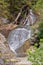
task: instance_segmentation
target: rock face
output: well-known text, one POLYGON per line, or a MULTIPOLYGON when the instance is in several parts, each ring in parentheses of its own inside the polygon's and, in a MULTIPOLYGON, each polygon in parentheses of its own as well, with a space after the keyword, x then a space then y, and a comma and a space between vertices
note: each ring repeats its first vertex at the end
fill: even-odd
POLYGON ((11 58, 9 57, 13 56, 13 52, 11 51, 8 45, 5 37, 0 33, 0 50, 1 56, 7 58, 5 57, 11 58))
POLYGON ((7 47, 4 44, 6 42, 6 38, 0 33, 0 51, 4 52, 6 50, 5 48, 7 47), (3 51, 4 50, 4 51, 3 51))
MULTIPOLYGON (((13 30, 9 33, 8 40, 9 45, 11 50, 16 53, 18 53, 17 49, 19 48, 19 50, 21 46, 22 48, 22 46, 27 44, 26 43, 24 44, 25 41, 31 37, 31 30, 29 30, 25 28, 21 27, 22 28, 17 28, 13 30)), ((23 47, 22 49, 24 50, 23 47)), ((20 53, 22 53, 21 51, 20 53)), ((27 47, 27 46, 26 45, 26 47, 27 47)))

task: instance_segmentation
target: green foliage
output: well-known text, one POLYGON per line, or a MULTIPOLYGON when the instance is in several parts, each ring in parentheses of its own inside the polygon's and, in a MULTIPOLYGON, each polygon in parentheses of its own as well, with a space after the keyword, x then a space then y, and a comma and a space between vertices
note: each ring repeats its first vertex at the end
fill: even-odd
POLYGON ((41 43, 43 43, 43 39, 40 39, 41 43))
POLYGON ((14 20, 14 16, 18 16, 17 15, 23 5, 27 5, 31 8, 35 9, 36 7, 36 9, 42 7, 43 7, 43 0, 0 0, 0 16, 3 16, 11 20, 11 21, 14 20))
POLYGON ((43 45, 41 46, 39 47, 41 48, 38 48, 34 47, 35 51, 34 52, 30 51, 28 51, 28 60, 30 60, 33 64, 34 65, 43 65, 43 45))
POLYGON ((8 8, 9 5, 7 1, 6 3, 5 0, 0 0, 0 16, 2 16, 7 17, 9 13, 8 8))
POLYGON ((33 7, 34 9, 39 10, 41 8, 43 8, 43 0, 37 0, 36 6, 35 4, 33 7))
POLYGON ((39 25, 38 29, 39 31, 38 36, 40 36, 40 38, 43 38, 43 23, 42 21, 39 25))

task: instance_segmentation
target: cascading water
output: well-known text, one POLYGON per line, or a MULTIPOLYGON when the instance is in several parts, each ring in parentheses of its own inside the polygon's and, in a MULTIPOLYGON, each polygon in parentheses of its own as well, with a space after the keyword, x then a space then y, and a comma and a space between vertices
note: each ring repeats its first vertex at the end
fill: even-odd
POLYGON ((30 9, 30 15, 29 15, 31 19, 31 22, 32 24, 35 23, 36 19, 36 17, 34 13, 33 15, 33 11, 34 10, 30 9))
POLYGON ((13 52, 15 52, 16 49, 22 46, 25 41, 31 37, 31 30, 28 31, 27 29, 21 27, 20 29, 19 27, 15 29, 16 30, 11 31, 8 37, 8 42, 10 47, 13 52))
POLYGON ((32 10, 30 10, 30 15, 29 14, 26 18, 26 20, 24 22, 26 21, 27 22, 26 25, 21 27, 22 26, 18 27, 10 32, 8 37, 8 41, 10 49, 14 52, 17 53, 16 50, 17 49, 23 45, 25 41, 29 39, 30 37, 31 39, 31 34, 30 21, 31 18, 32 25, 35 21, 37 19, 33 17, 35 17, 33 13, 32 14, 32 10), (30 18, 29 20, 29 15, 30 17, 30 18))

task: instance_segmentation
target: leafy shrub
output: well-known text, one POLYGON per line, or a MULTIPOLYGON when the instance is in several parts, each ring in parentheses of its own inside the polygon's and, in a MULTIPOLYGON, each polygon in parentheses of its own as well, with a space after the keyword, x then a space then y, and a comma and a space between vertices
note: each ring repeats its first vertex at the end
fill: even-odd
POLYGON ((40 33, 37 34, 41 37, 39 38, 43 38, 43 23, 42 21, 39 25, 38 29, 40 33))
POLYGON ((43 65, 43 45, 41 46, 39 47, 41 48, 36 49, 38 48, 34 47, 35 51, 33 53, 30 49, 28 52, 28 60, 30 60, 33 64, 34 65, 43 65))

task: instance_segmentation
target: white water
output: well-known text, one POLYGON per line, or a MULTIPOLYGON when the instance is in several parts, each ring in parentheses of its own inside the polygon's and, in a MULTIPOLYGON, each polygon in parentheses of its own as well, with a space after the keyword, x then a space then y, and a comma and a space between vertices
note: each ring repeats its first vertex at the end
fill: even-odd
POLYGON ((21 46, 22 46, 25 41, 31 37, 31 30, 28 31, 27 29, 23 28, 18 28, 10 32, 9 36, 8 37, 8 42, 10 47, 12 51, 14 51, 21 46))
POLYGON ((30 38, 31 38, 31 33, 30 24, 30 20, 31 18, 32 25, 34 23, 36 19, 34 14, 33 14, 32 10, 30 10, 30 14, 26 17, 26 21, 27 21, 26 25, 22 27, 19 27, 15 29, 10 32, 8 37, 8 41, 10 48, 13 52, 17 52, 15 50, 19 48, 19 47, 23 45, 24 42, 30 38), (30 19, 28 18, 30 17, 30 19))
POLYGON ((30 16, 32 23, 32 24, 36 21, 36 17, 35 14, 33 14, 32 8, 30 11, 30 16))

